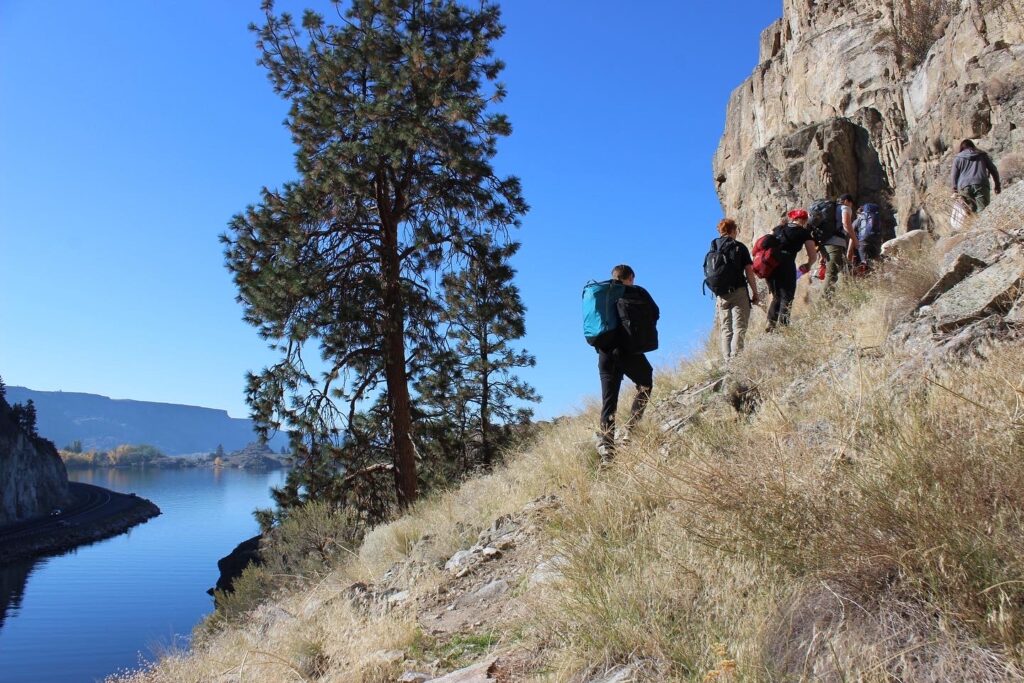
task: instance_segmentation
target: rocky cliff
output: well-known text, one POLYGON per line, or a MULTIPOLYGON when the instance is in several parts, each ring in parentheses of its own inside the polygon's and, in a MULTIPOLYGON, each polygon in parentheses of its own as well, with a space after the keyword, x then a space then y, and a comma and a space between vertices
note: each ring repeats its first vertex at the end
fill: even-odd
POLYGON ((808 203, 814 198, 852 192, 860 202, 878 202, 898 234, 917 227, 945 233, 949 226, 949 170, 959 141, 970 137, 993 156, 1007 184, 1024 174, 1024 129, 1024 8, 1014 0, 784 0, 784 16, 762 33, 760 63, 750 78, 734 91, 729 104, 724 134, 712 165, 718 193, 725 212, 738 220, 745 237, 762 234, 776 224, 783 210, 808 203))
POLYGON ((63 505, 68 496, 68 479, 66 469, 51 441, 27 434, 13 419, 11 408, 4 399, 0 397, 0 525, 18 520, 46 514, 53 508, 63 505))

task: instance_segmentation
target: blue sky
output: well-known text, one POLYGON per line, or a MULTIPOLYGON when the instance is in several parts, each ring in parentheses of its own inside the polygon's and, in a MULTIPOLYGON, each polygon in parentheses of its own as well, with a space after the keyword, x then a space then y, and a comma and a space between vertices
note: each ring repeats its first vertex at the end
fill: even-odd
MULTIPOLYGON (((246 25, 260 19, 259 0, 66 1, 2 0, 0 14, 0 374, 8 384, 213 407, 244 417, 244 372, 267 364, 274 356, 243 320, 217 238, 232 215, 257 199, 259 190, 294 177, 291 142, 282 122, 288 105, 271 92, 246 25)), ((700 344, 712 321, 712 302, 701 294, 701 262, 721 213, 713 188, 711 159, 722 132, 728 95, 756 66, 759 32, 781 14, 780 3, 751 0, 715 3, 510 0, 502 4, 507 34, 498 47, 510 96, 502 106, 515 130, 500 146, 498 170, 520 176, 531 208, 519 232, 518 281, 528 311, 526 347, 538 358, 537 368, 523 374, 544 397, 538 416, 569 414, 599 392, 595 355, 581 337, 580 288, 588 279, 604 279, 615 263, 629 263, 662 307, 661 349, 650 357, 657 367, 670 364, 700 344)), ((331 8, 324 0, 278 2, 278 9, 331 8)))

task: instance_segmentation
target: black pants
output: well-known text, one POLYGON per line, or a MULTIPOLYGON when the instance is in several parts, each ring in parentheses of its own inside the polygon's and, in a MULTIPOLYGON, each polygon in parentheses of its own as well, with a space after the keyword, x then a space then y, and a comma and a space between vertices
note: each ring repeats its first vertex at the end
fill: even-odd
POLYGON ((772 295, 772 301, 768 310, 768 324, 769 330, 778 324, 788 325, 790 318, 790 310, 795 299, 797 279, 795 262, 783 261, 777 267, 767 282, 770 291, 772 295))
POLYGON ((600 376, 602 393, 601 430, 607 437, 611 437, 614 429, 620 387, 624 376, 629 378, 637 387, 637 393, 632 405, 631 414, 626 427, 632 427, 641 419, 650 397, 653 381, 653 368, 643 353, 630 354, 615 352, 606 352, 598 350, 598 367, 600 376))

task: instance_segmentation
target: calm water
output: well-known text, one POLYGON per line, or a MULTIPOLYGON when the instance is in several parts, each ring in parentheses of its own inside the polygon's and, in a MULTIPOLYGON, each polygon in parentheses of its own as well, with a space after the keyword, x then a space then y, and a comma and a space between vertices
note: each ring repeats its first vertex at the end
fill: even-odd
POLYGON ((121 669, 132 668, 169 647, 184 647, 193 626, 212 609, 212 598, 205 593, 218 579, 216 561, 259 530, 250 512, 270 504, 269 487, 283 482, 284 472, 256 473, 201 469, 136 471, 104 470, 71 472, 69 478, 123 492, 134 492, 157 503, 163 514, 125 534, 60 556, 0 569, 0 683, 65 683, 92 682, 121 669))

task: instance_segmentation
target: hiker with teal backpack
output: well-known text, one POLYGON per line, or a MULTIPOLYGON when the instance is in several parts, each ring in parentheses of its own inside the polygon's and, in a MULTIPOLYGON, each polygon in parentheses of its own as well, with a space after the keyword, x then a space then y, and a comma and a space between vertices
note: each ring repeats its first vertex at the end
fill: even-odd
POLYGON ((705 278, 704 284, 716 296, 716 310, 723 358, 727 363, 742 351, 752 306, 758 305, 760 301, 753 269, 753 261, 746 245, 737 240, 738 226, 734 220, 725 217, 717 226, 719 237, 712 241, 710 249, 705 258, 704 266, 705 278))
POLYGON ((625 429, 620 437, 624 442, 628 440, 633 429, 643 416, 653 388, 653 368, 644 354, 658 348, 657 323, 661 312, 651 296, 644 288, 635 285, 635 273, 629 265, 618 265, 612 271, 610 281, 587 283, 583 292, 584 336, 597 352, 602 394, 602 405, 598 437, 598 452, 603 462, 607 463, 614 457, 616 440, 615 422, 620 388, 624 377, 628 377, 636 386, 637 391, 625 429))

